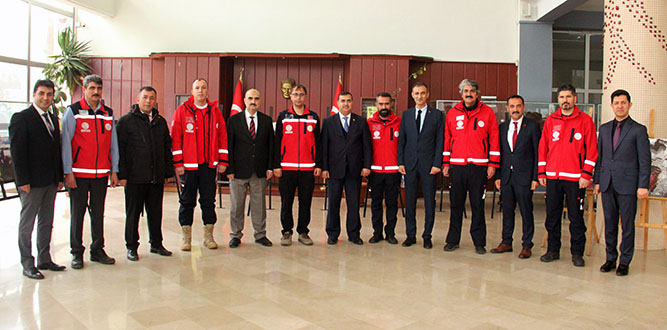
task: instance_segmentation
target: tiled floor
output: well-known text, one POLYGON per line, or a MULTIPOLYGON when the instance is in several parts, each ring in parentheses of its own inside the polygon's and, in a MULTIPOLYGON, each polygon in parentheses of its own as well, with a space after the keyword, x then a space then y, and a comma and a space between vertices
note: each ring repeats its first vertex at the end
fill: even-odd
MULTIPOLYGON (((317 328, 332 329, 467 329, 504 328, 508 329, 605 328, 667 328, 667 259, 664 251, 636 252, 628 277, 600 273, 598 269, 604 261, 603 244, 595 245, 585 268, 574 268, 570 262, 569 237, 565 226, 562 259, 550 264, 539 262, 539 256, 545 251, 538 246, 544 234, 544 202, 536 198, 536 230, 534 256, 527 260, 517 259, 519 244, 515 242, 515 253, 476 255, 466 228, 460 249, 451 254, 441 251, 448 225, 448 212, 437 212, 433 250, 422 249, 420 238, 417 245, 407 248, 386 243, 367 244, 371 234, 370 213, 362 219, 364 246, 348 244, 344 233, 336 246, 325 245, 323 198, 316 198, 313 203, 311 230, 316 245, 309 247, 296 243, 290 247, 279 247, 280 230, 279 209, 268 210, 268 233, 275 246, 268 248, 254 244, 248 218, 242 246, 234 250, 227 248, 229 228, 228 208, 217 209, 219 220, 215 233, 220 249, 210 250, 201 247, 202 235, 201 221, 193 226, 193 252, 179 252, 180 229, 177 222, 177 193, 165 193, 164 245, 175 253, 171 258, 148 253, 146 224, 142 218, 140 260, 132 263, 125 258, 123 189, 109 189, 105 225, 107 252, 118 260, 112 267, 87 261, 83 270, 70 269, 68 197, 58 193, 52 250, 55 261, 69 267, 64 273, 45 272, 46 280, 34 281, 21 276, 17 243, 18 199, 0 202, 0 211, 4 216, 0 224, 0 328, 51 329, 197 329, 204 328, 249 329, 259 328, 274 329, 317 328)), ((489 220, 491 201, 487 200, 488 250, 499 242, 501 224, 498 213, 489 220)), ((404 240, 404 222, 399 210, 398 240, 404 240)), ((89 245, 89 227, 86 223, 84 234, 89 245)), ((422 217, 423 207, 420 199, 418 217, 422 217)), ((274 196, 273 207, 278 207, 279 198, 274 196)), ((228 207, 228 196, 224 196, 223 204, 228 207)))

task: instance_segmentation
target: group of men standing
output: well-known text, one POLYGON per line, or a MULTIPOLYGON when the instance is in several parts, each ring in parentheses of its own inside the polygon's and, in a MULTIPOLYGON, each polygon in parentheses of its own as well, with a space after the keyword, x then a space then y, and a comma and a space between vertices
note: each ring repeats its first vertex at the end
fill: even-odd
POLYGON ((347 206, 346 229, 348 241, 361 246, 359 209, 362 178, 367 177, 370 186, 373 234, 368 243, 397 243, 395 228, 402 175, 405 183, 406 233, 404 248, 416 244, 416 206, 419 184, 424 197, 425 219, 422 237, 424 249, 432 248, 437 174, 441 173, 450 180, 450 222, 444 250, 450 252, 459 248, 465 200, 468 195, 472 211, 470 232, 477 254, 486 254, 486 231, 484 204, 487 182, 494 179, 503 196, 503 240, 491 253, 512 252, 515 207, 518 203, 523 220, 522 250, 518 258, 530 258, 534 229, 532 195, 538 184, 546 186, 548 249, 540 260, 548 262, 559 259, 562 203, 565 196, 570 222, 572 260, 575 266, 584 266, 585 225, 583 221, 583 196, 595 173, 595 192, 602 191, 606 222, 607 260, 600 271, 610 271, 616 267, 616 222, 621 214, 623 237, 618 275, 626 275, 632 257, 636 198, 646 198, 650 158, 646 128, 629 118, 630 96, 626 91, 613 92, 611 102, 617 119, 601 127, 598 142, 592 119, 576 107, 576 91, 568 84, 558 89, 559 110, 547 118, 541 135, 539 124, 524 117, 524 98, 513 94, 506 103, 511 119, 498 126, 494 111, 480 100, 479 84, 466 78, 459 86, 462 100, 444 115, 428 105, 428 85, 417 81, 410 91, 416 105, 396 117, 390 93, 382 92, 376 95, 377 112, 367 119, 353 113, 353 95, 342 91, 337 100, 339 112, 320 122, 318 114, 306 106, 307 88, 296 84, 289 92, 292 106, 280 113, 274 128, 270 117, 260 112, 261 96, 257 89, 247 90, 244 100, 247 109, 225 121, 217 103, 208 100, 208 82, 200 77, 192 83, 192 96, 175 110, 170 131, 156 107, 157 91, 150 86, 142 87, 131 110, 115 124, 113 111, 102 103, 102 78, 93 74, 83 78, 83 98, 66 109, 60 133, 58 118, 49 112, 54 95, 54 84, 45 79, 35 83, 33 106, 13 116, 10 125, 11 149, 22 206, 18 237, 24 276, 35 279, 44 278, 40 270, 62 271, 65 267, 52 262, 49 249, 56 191, 65 184, 70 196, 72 268, 83 269, 82 221, 87 209, 91 219, 90 260, 110 265, 116 262, 104 252, 103 216, 107 185, 125 188, 127 259, 138 261, 139 215, 146 209, 150 238, 150 252, 165 256, 173 254, 162 245, 162 205, 165 180, 176 175, 181 186, 178 217, 182 232, 181 250, 190 252, 194 211, 198 194, 204 228, 204 246, 212 250, 218 247, 213 237, 216 220, 215 195, 218 175, 225 172, 230 181, 230 248, 239 247, 243 234, 246 193, 249 189, 251 216, 256 244, 273 246, 266 234, 265 192, 268 179, 279 177, 282 232, 280 245, 291 246, 295 223, 291 209, 298 190, 297 240, 304 245, 314 245, 308 230, 315 177, 327 179, 329 202, 326 222, 327 244, 337 245, 341 230, 340 204, 344 190, 347 206), (38 261, 35 267, 30 238, 38 214, 38 261), (383 201, 386 206, 386 224, 383 220, 383 201))

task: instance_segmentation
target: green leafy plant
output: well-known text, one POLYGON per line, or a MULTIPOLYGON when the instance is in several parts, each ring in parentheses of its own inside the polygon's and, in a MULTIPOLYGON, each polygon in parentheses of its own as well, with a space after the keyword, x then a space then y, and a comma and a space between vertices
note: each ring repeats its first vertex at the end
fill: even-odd
POLYGON ((64 104, 67 100, 68 96, 75 87, 82 85, 81 79, 93 70, 88 61, 89 57, 86 53, 90 50, 89 41, 82 42, 78 42, 70 26, 59 33, 58 38, 58 43, 61 50, 60 54, 49 56, 54 62, 47 65, 43 72, 46 78, 52 80, 56 86, 54 101, 60 113, 64 112, 66 108, 64 104))

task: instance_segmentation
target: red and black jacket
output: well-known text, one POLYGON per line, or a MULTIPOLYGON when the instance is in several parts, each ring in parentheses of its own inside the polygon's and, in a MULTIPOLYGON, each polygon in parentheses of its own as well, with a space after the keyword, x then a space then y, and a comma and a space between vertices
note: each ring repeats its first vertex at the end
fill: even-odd
POLYGON ((371 171, 378 173, 398 173, 398 162, 397 157, 399 133, 401 118, 391 113, 386 121, 381 119, 378 111, 373 114, 367 121, 370 132, 373 153, 372 160, 371 171))
POLYGON ((444 166, 473 164, 483 166, 500 167, 500 151, 498 126, 496 116, 491 108, 479 101, 477 108, 470 111, 466 110, 462 101, 448 111, 445 124, 443 162, 444 166))
POLYGON ((79 102, 74 103, 70 105, 76 124, 74 133, 71 140, 72 152, 72 172, 76 178, 99 178, 106 177, 110 174, 112 166, 110 148, 112 139, 113 121, 113 116, 112 109, 104 105, 97 111, 93 111, 87 103, 83 97, 79 102))
POLYGON ((560 109, 548 116, 545 122, 539 145, 538 172, 538 178, 556 179, 570 181, 577 181, 581 178, 591 180, 598 155, 595 126, 590 116, 580 110, 575 106, 573 113, 568 116, 563 116, 560 109))
POLYGON ((173 117, 171 130, 174 167, 183 167, 187 170, 194 170, 198 169, 199 164, 208 163, 208 168, 215 168, 219 164, 228 165, 227 135, 225 122, 216 100, 215 102, 206 101, 208 105, 203 114, 203 118, 199 118, 195 116, 196 108, 193 95, 188 100, 178 107, 175 112, 173 117), (203 139, 198 141, 197 129, 203 130, 203 139), (203 127, 197 127, 198 118, 202 124, 203 122, 203 127))
POLYGON ((291 107, 279 114, 276 124, 274 158, 274 169, 290 170, 295 171, 312 171, 316 168, 322 168, 322 163, 320 141, 320 123, 318 115, 310 110, 306 107, 303 114, 299 116, 291 107))

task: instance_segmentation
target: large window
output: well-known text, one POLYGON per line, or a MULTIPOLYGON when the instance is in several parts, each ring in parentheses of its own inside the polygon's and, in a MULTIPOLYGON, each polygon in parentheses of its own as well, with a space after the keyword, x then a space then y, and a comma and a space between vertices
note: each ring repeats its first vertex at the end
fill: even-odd
POLYGON ((553 91, 553 101, 557 102, 556 96, 555 92, 559 85, 565 83, 570 83, 577 88, 578 103, 583 103, 600 104, 601 100, 602 92, 603 49, 602 40, 602 32, 583 32, 553 31, 553 79, 552 83, 553 91))
POLYGON ((43 78, 42 70, 49 61, 48 56, 56 54, 60 51, 57 41, 58 33, 67 27, 73 27, 74 17, 74 7, 61 4, 55 1, 19 0, 1 0, 0 5, 0 31, 4 31, 0 35, 0 100, 0 136, 7 136, 7 127, 12 114, 24 108, 31 102, 32 92, 32 87, 37 80, 43 78))

